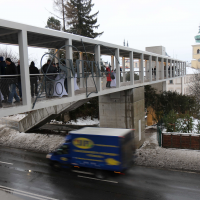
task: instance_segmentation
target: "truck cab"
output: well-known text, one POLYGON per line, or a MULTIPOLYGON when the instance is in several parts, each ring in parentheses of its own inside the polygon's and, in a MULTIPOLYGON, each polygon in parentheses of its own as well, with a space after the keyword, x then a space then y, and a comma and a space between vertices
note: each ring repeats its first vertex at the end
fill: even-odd
POLYGON ((48 154, 47 153, 46 159, 47 157, 50 161, 50 165, 55 169, 60 170, 58 169, 62 167, 60 166, 67 168, 70 166, 70 159, 71 161, 70 154, 70 143, 65 143, 61 145, 52 152, 48 154))

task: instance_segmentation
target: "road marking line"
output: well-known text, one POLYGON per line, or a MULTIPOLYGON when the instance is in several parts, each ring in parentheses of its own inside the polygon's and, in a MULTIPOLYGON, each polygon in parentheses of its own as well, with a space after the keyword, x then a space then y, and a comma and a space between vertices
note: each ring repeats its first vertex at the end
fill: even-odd
POLYGON ((72 170, 73 172, 85 174, 92 175, 95 173, 81 171, 76 170, 72 170))
MULTIPOLYGON (((26 194, 24 194, 19 192, 13 191, 6 189, 0 189, 0 190, 10 193, 14 193, 19 195, 28 197, 33 198, 39 200, 44 200, 44 198, 40 198, 36 197, 26 194)), ((47 199, 46 198, 46 200, 47 200, 47 199)))
POLYGON ((90 179, 97 180, 101 181, 114 183, 118 183, 119 182, 107 180, 103 180, 95 178, 87 177, 78 175, 78 177, 90 179))
POLYGON ((0 163, 9 164, 9 165, 13 165, 13 163, 9 163, 0 161, 0 163))
POLYGON ((37 198, 41 199, 42 198, 44 200, 44 199, 53 200, 59 200, 54 198, 44 196, 42 195, 35 194, 28 192, 27 192, 20 190, 7 187, 0 185, 0 190, 6 190, 10 192, 16 193, 20 193, 22 195, 32 195, 32 198, 37 198))

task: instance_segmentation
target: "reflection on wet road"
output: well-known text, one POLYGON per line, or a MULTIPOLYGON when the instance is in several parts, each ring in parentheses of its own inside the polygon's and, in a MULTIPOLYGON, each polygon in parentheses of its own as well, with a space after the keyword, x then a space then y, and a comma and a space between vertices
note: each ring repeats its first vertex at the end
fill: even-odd
POLYGON ((123 175, 118 175, 112 176, 104 180, 100 180, 94 177, 92 173, 84 172, 79 173, 75 170, 72 172, 65 170, 58 172, 54 172, 49 166, 44 154, 25 151, 24 150, 2 147, 0 145, 0 196, 2 191, 11 194, 16 198, 28 200, 38 199, 49 200, 53 200, 57 199, 62 200, 69 199, 86 200, 90 199, 101 200, 113 199, 118 200, 166 200, 188 200, 199 199, 200 193, 200 174, 194 173, 190 173, 149 168, 136 166, 123 175))

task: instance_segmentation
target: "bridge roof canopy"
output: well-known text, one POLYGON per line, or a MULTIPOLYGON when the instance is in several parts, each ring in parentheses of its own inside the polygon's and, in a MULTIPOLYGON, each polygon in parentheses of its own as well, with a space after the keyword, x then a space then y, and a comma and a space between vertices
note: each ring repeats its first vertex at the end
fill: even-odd
MULTIPOLYGON (((149 55, 152 55, 152 60, 155 61, 157 56, 159 62, 162 58, 166 59, 166 56, 156 54, 149 52, 134 49, 127 47, 116 45, 109 43, 104 42, 81 36, 76 35, 60 31, 45 28, 41 28, 9 21, 0 19, 0 43, 18 45, 18 32, 22 30, 27 30, 27 41, 29 47, 36 47, 50 49, 58 49, 62 47, 64 48, 66 40, 70 38, 72 39, 73 50, 75 51, 91 53, 94 54, 95 52, 95 47, 100 44, 101 55, 115 55, 115 49, 119 47, 119 55, 122 57, 129 57, 129 54, 132 50, 134 59, 140 59, 140 56, 143 52, 145 60, 149 60, 149 55)), ((173 58, 167 58, 173 60, 173 58)))

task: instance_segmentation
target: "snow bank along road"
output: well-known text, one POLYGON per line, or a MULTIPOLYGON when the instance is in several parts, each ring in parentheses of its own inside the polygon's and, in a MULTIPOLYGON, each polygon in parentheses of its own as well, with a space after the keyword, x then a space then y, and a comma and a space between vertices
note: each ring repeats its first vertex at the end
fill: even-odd
POLYGON ((200 173, 200 152, 199 150, 175 149, 166 149, 158 146, 156 129, 148 128, 147 128, 145 132, 146 136, 146 140, 141 148, 136 151, 137 158, 136 159, 136 164, 145 166, 158 167, 174 169, 183 170, 195 171, 199 171, 200 173))

